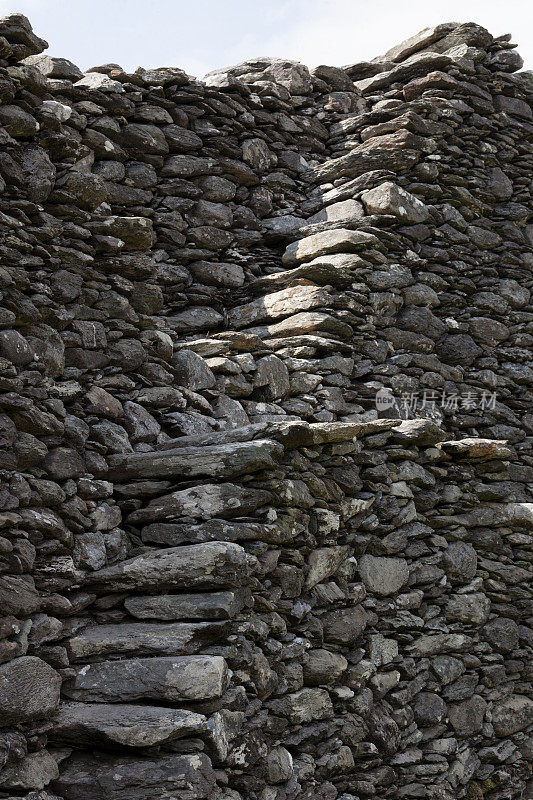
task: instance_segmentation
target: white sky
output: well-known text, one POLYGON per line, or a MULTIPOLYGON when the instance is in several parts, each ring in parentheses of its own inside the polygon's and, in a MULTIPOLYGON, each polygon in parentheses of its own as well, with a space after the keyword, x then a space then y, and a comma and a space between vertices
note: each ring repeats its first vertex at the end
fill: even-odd
POLYGON ((511 32, 528 69, 533 69, 533 42, 531 37, 533 4, 526 0, 414 0, 269 0, 114 0, 0 0, 0 15, 18 10, 28 16, 36 33, 50 42, 49 54, 70 59, 84 70, 100 64, 114 62, 129 71, 138 67, 177 66, 198 77, 215 68, 231 65, 256 56, 273 56, 300 60, 311 68, 320 64, 341 65, 373 58, 426 26, 449 21, 473 21, 485 26, 495 36, 511 32))

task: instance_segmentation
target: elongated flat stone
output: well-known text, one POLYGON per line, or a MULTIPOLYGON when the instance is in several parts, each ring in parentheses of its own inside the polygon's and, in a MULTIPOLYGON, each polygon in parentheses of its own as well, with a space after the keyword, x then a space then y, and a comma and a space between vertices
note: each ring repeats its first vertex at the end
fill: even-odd
POLYGON ((383 169, 397 171, 412 167, 419 160, 423 148, 429 140, 406 131, 400 131, 390 134, 371 138, 339 158, 328 160, 309 171, 309 179, 314 183, 321 183, 336 179, 342 176, 356 177, 371 170, 383 169))
POLYGON ((247 514, 269 501, 271 494, 262 490, 248 489, 232 484, 205 484, 184 490, 174 492, 151 501, 146 507, 138 510, 129 515, 129 522, 135 524, 139 523, 143 524, 159 521, 174 521, 186 516, 202 519, 209 519, 213 517, 230 518, 247 514))
POLYGON ((75 702, 68 702, 61 705, 55 717, 51 740, 55 743, 102 747, 118 745, 129 747, 145 747, 164 744, 177 738, 199 735, 207 730, 207 719, 202 715, 190 711, 149 706, 124 704, 115 707, 104 703, 94 704, 75 702))
POLYGON ((250 329, 247 331, 263 338, 277 338, 291 336, 300 336, 319 332, 333 335, 348 340, 354 333, 353 328, 348 324, 330 314, 315 311, 297 313, 279 322, 270 324, 260 327, 250 329))
POLYGON ((339 228, 314 234, 291 244, 287 247, 281 261, 288 265, 301 263, 331 253, 347 253, 356 252, 364 248, 379 245, 379 240, 372 234, 362 231, 353 231, 349 229, 339 228))
POLYGON ((53 791, 58 793, 66 800, 149 800, 204 800, 215 796, 216 786, 215 774, 209 758, 203 753, 184 755, 161 755, 154 759, 88 754, 74 754, 62 766, 61 776, 52 785, 53 791))
POLYGON ((215 519, 196 525, 172 523, 152 523, 142 528, 141 537, 143 541, 169 545, 178 545, 184 543, 198 543, 216 540, 231 541, 258 540, 272 543, 290 540, 291 535, 284 532, 279 525, 248 522, 237 522, 215 519))
POLYGON ((267 440, 258 440, 251 442, 241 442, 201 447, 186 447, 173 450, 165 450, 148 453, 122 453, 109 455, 110 477, 117 481, 134 478, 163 478, 176 476, 185 478, 200 476, 219 477, 232 477, 274 467, 283 452, 278 443, 267 440))
POLYGON ((192 545, 148 552, 88 575, 85 584, 93 590, 100 589, 106 592, 128 590, 149 590, 156 586, 162 590, 174 587, 185 589, 194 587, 229 586, 244 579, 248 571, 246 554, 242 547, 234 543, 226 542, 209 542, 204 544, 192 545))
POLYGON ((163 701, 171 702, 212 700, 221 696, 227 687, 228 681, 228 671, 225 659, 219 656, 199 655, 185 656, 140 658, 98 662, 84 666, 75 677, 72 685, 66 685, 64 689, 67 698, 89 702, 104 702, 108 703, 135 702, 140 700, 163 701))
POLYGON ((203 647, 223 637, 227 631, 227 624, 220 622, 206 622, 204 623, 179 623, 169 624, 147 623, 128 623, 104 625, 89 627, 69 641, 69 648, 74 659, 81 659, 116 654, 161 655, 194 654, 203 647))
POLYGON ((186 619, 219 620, 233 618, 244 606, 244 592, 225 591, 206 594, 190 594, 143 596, 127 598, 124 605, 130 614, 139 619, 152 619, 171 620, 186 619))
POLYGON ((243 328, 264 320, 273 320, 289 316, 295 313, 319 307, 328 307, 332 302, 332 297, 326 290, 316 286, 296 286, 272 293, 244 305, 235 307, 228 312, 228 320, 231 325, 237 328, 243 328))

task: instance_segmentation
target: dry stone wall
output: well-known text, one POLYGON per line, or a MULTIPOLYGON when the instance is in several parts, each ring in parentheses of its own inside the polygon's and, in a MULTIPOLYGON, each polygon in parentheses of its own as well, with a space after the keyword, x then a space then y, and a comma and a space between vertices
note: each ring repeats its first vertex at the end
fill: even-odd
POLYGON ((199 83, 177 68, 124 70, 111 63, 82 74, 75 64, 50 56, 24 16, 0 19, 0 609, 0 798, 45 800, 359 800, 363 798, 513 800, 530 796, 531 648, 530 568, 533 477, 531 391, 531 80, 507 35, 496 38, 474 24, 449 23, 424 31, 370 63, 310 70, 296 62, 264 58, 214 72, 199 83))

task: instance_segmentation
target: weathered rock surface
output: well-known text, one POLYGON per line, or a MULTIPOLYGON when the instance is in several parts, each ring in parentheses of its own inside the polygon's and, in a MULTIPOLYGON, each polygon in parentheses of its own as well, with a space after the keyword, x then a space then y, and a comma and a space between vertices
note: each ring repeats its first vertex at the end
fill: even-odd
POLYGON ((102 661, 84 666, 77 674, 72 684, 66 689, 68 697, 89 702, 134 702, 140 700, 167 701, 172 702, 210 700, 221 696, 227 685, 228 676, 226 663, 222 657, 215 656, 191 655, 193 656, 160 657, 137 659, 123 659, 119 661, 102 661))

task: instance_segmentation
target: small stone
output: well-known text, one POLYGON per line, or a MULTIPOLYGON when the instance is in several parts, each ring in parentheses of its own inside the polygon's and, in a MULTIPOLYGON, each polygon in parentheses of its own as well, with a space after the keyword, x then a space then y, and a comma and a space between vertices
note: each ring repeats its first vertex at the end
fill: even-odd
POLYGON ((423 223, 429 218, 429 211, 426 205, 413 195, 389 180, 372 189, 362 193, 361 198, 368 214, 387 214, 395 216, 406 223, 423 223))
POLYGON ((61 482, 70 478, 78 478, 85 474, 86 470, 85 464, 82 458, 76 450, 64 447, 59 447, 49 451, 43 460, 42 465, 47 472, 51 479, 61 482))
POLYGON ((470 544, 463 542, 452 542, 444 552, 442 558, 442 566, 451 582, 455 584, 464 584, 468 583, 475 577, 477 568, 477 555, 474 547, 470 544))
POLYGON ((303 667, 304 669, 304 680, 306 684, 311 686, 326 685, 333 685, 337 683, 342 675, 348 667, 348 662, 341 654, 318 648, 310 650, 304 657, 303 667))
POLYGON ((282 258, 283 264, 293 265, 308 261, 319 256, 335 253, 348 253, 355 252, 378 243, 376 237, 372 234, 340 228, 315 234, 294 243, 288 246, 282 258))
POLYGON ((530 723, 533 715, 533 700, 525 695, 514 694, 501 701, 496 702, 492 709, 492 722, 496 735, 502 737, 511 736, 527 727, 530 723))
POLYGON ((483 638, 497 651, 506 653, 518 648, 519 638, 519 629, 517 624, 514 620, 504 617, 499 617, 492 620, 485 625, 482 630, 483 638))
POLYGON ((330 719, 333 715, 333 708, 329 694, 325 689, 317 689, 305 688, 297 692, 286 695, 282 700, 278 701, 282 712, 286 714, 292 724, 300 724, 321 719, 330 719))
POLYGON ((483 593, 471 593, 473 594, 457 595, 450 598, 445 608, 445 614, 448 619, 474 625, 481 625, 487 621, 490 611, 490 601, 483 593))
POLYGON ((487 704, 485 700, 479 695, 475 695, 468 700, 458 703, 449 705, 448 712, 450 722, 458 736, 465 737, 473 735, 481 731, 487 704))
POLYGON ((34 656, 23 656, 0 666, 0 713, 5 724, 16 724, 35 721, 41 718, 45 719, 51 715, 58 706, 61 683, 61 676, 45 662, 34 656))
POLYGON ((441 721, 446 717, 447 711, 447 706, 440 696, 432 692, 421 692, 415 696, 412 706, 416 722, 422 726, 432 726, 441 721))
POLYGON ((396 593, 407 581, 409 576, 407 561, 403 559, 380 557, 369 555, 363 555, 358 562, 360 574, 365 585, 369 591, 382 595, 388 595, 396 593))

